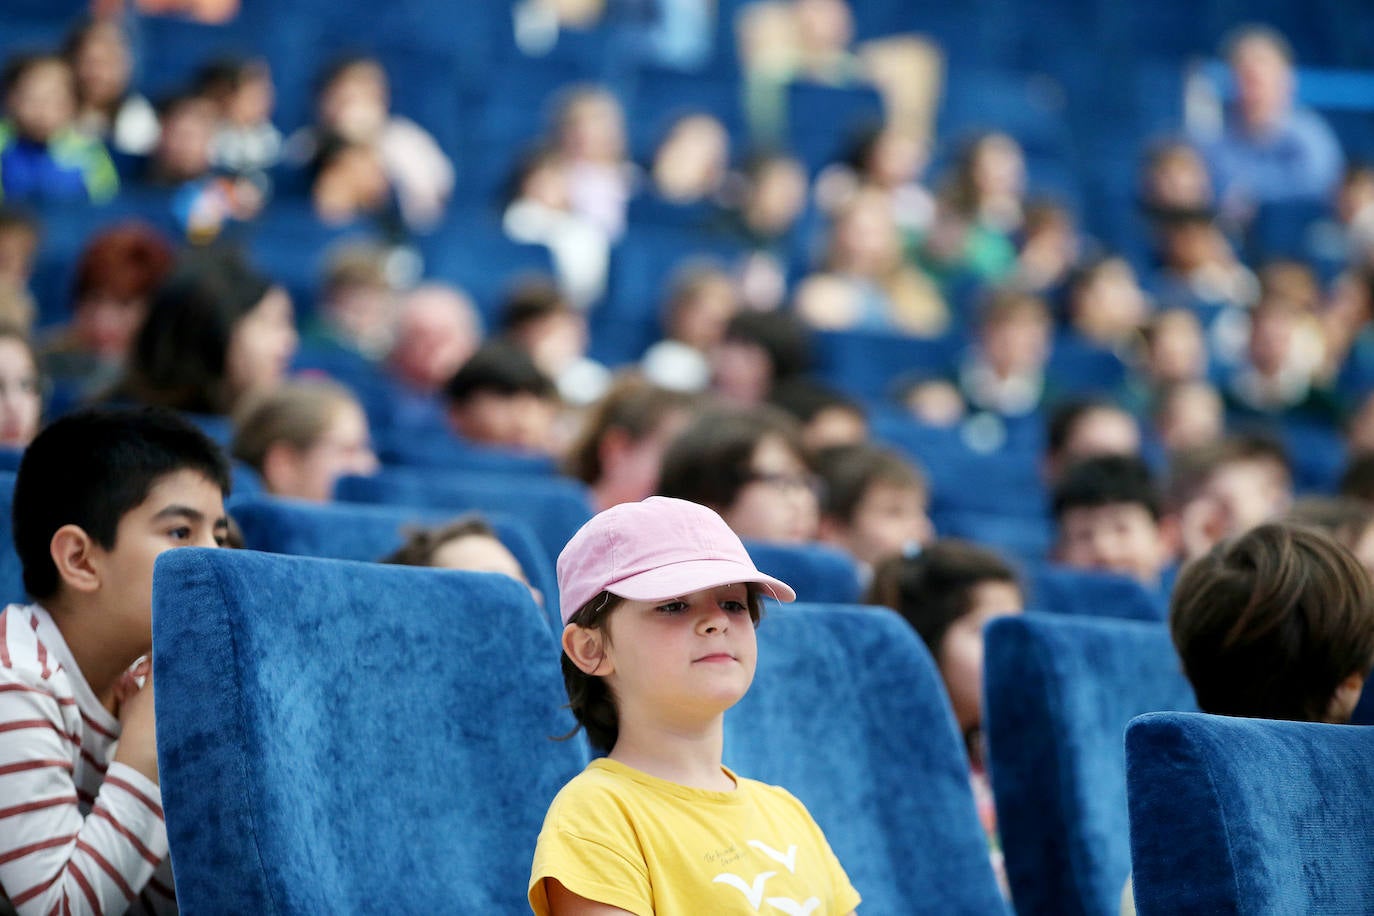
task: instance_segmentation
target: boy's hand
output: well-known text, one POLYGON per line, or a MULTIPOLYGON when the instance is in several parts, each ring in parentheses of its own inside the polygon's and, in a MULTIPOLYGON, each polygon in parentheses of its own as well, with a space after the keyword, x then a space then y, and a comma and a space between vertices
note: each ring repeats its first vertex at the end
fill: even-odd
POLYGON ((153 678, 150 669, 143 687, 125 697, 121 702, 118 713, 122 729, 114 760, 131 767, 144 775, 155 783, 159 782, 156 742, 153 678))

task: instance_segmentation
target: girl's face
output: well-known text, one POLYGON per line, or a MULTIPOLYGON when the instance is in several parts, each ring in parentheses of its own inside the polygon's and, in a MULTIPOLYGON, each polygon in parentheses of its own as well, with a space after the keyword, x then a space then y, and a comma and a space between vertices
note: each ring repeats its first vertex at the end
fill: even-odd
POLYGON ((0 338, 0 447, 25 448, 38 432, 42 405, 38 371, 26 346, 15 338, 0 338))
POLYGON ((748 590, 744 584, 730 584, 656 602, 625 601, 613 610, 605 623, 602 660, 594 673, 605 676, 615 699, 622 732, 637 725, 697 728, 722 714, 742 698, 753 681, 757 658, 756 636, 748 605, 748 590))
POLYGON ((73 330, 81 345, 103 358, 122 361, 128 353, 134 337, 146 314, 148 302, 141 298, 121 299, 109 293, 95 290, 76 303, 73 330))
POLYGON ((984 653, 983 630, 987 623, 996 618, 1021 613, 1022 597, 1018 588, 1009 582, 987 581, 972 587, 971 610, 949 627, 940 645, 939 664, 961 732, 967 734, 981 725, 983 658, 984 653))
POLYGON ((73 61, 77 82, 82 96, 87 103, 99 106, 109 105, 118 101, 127 89, 131 71, 130 54, 119 27, 111 23, 103 23, 92 28, 78 48, 73 61))
POLYGON ((975 154, 972 170, 973 183, 982 197, 1010 196, 1019 198, 1024 191, 1025 175, 1025 162, 1019 145, 1009 137, 997 134, 983 140, 975 154))
POLYGON ((237 395, 250 390, 273 387, 283 380, 298 343, 298 337, 294 326, 291 301, 282 289, 274 287, 234 326, 226 356, 226 377, 230 390, 237 395))
POLYGON ((617 162, 624 157, 625 145, 624 117, 618 102, 612 96, 595 93, 584 96, 573 102, 566 116, 561 141, 562 151, 574 160, 604 163, 617 162))
POLYGON ((52 61, 36 64, 20 77, 8 94, 7 101, 10 116, 19 134, 37 142, 46 143, 70 124, 76 112, 73 74, 64 63, 52 61))
POLYGON ((739 490, 733 503, 720 514, 741 538, 783 543, 807 543, 815 538, 818 525, 818 500, 812 476, 801 456, 794 452, 782 438, 771 434, 759 441, 751 458, 749 481, 739 490))

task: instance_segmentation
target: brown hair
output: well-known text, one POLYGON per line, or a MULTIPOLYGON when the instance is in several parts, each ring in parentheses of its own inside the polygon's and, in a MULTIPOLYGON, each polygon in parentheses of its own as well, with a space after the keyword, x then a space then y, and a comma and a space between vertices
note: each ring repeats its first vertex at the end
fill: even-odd
POLYGON ((312 447, 324 433, 338 408, 347 404, 357 404, 356 399, 348 389, 336 383, 322 380, 286 383, 262 397, 250 401, 234 416, 234 434, 231 451, 233 457, 260 472, 270 448, 279 443, 284 443, 301 452, 312 447))
POLYGON ((821 515, 849 523, 866 494, 875 485, 881 483, 928 493, 926 482, 920 470, 910 461, 891 449, 869 443, 831 446, 814 456, 817 470, 824 484, 820 504, 821 515))
POLYGON ((635 374, 627 374, 618 379, 607 393, 589 411, 565 461, 565 474, 589 484, 595 483, 602 477, 600 446, 607 433, 614 429, 624 430, 633 440, 639 441, 650 435, 676 410, 690 411, 695 401, 691 395, 660 387, 635 374))
POLYGON ((895 609, 908 622, 926 644, 935 660, 939 661, 943 639, 950 627, 972 610, 973 590, 979 585, 990 582, 1007 583, 1019 589, 1020 584, 1013 568, 995 552, 970 542, 956 539, 942 539, 914 555, 890 557, 877 565, 865 602, 895 609))
MULTIPOLYGON (((578 723, 574 730, 561 738, 565 740, 576 734, 579 728, 585 730, 590 744, 594 749, 609 753, 618 739, 619 723, 615 698, 602 676, 583 672, 564 652, 561 659, 565 688, 569 698, 568 706, 578 723)), ((611 613, 626 600, 607 591, 602 591, 576 611, 567 622, 586 629, 603 631, 603 640, 609 642, 608 621, 611 613)), ((750 620, 756 628, 762 616, 762 587, 755 583, 747 583, 750 620)))
POLYGON ((1268 522, 1217 546, 1185 567, 1174 586, 1170 615, 1171 634, 1202 711, 1215 714, 1316 722, 1325 721, 1336 689, 1352 674, 1366 674, 1374 663, 1374 584, 1352 554, 1325 532, 1301 525, 1268 522))
POLYGON ((497 533, 486 520, 476 514, 466 514, 445 524, 427 528, 409 529, 406 543, 379 562, 386 564, 425 567, 432 567, 435 553, 445 544, 464 537, 483 537, 499 540, 497 533))
POLYGON ((721 511, 733 505, 740 492, 752 479, 752 459, 760 443, 768 437, 777 437, 807 466, 809 461, 801 441, 798 423, 779 408, 755 407, 747 409, 708 411, 698 416, 667 449, 663 458, 658 495, 684 499, 721 511))

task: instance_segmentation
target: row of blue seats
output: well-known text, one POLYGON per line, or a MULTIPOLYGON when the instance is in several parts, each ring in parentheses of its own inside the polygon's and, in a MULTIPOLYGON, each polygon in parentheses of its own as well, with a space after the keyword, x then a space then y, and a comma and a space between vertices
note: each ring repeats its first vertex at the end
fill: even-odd
MULTIPOLYGON (((550 740, 567 731, 555 642, 525 590, 495 577, 189 548, 159 557, 154 582, 154 645, 163 797, 180 905, 194 911, 319 912, 345 899, 414 911, 522 912, 529 857, 546 803, 589 758, 582 740, 550 740)), ((1193 705, 1160 625, 1029 616, 998 621, 988 631, 988 738, 1009 876, 1018 913, 1112 913, 1132 867, 1140 913, 1364 911, 1374 900, 1367 869, 1374 838, 1357 828, 1371 813, 1374 732, 1331 726, 1227 720, 1187 714, 1136 715, 1193 705)), ((967 782, 967 762, 932 659, 904 623, 881 609, 814 605, 779 609, 760 624, 760 664, 753 690, 727 718, 726 761, 744 774, 786 786, 811 809, 872 913, 1004 913, 967 782)))
MULTIPOLYGON (((1259 870, 1241 889, 1247 905, 1239 910, 1207 908, 1217 901, 1191 903, 1173 884, 1172 898, 1160 889, 1168 881, 1199 881, 1214 891, 1221 872, 1210 873, 1227 845, 1212 832, 1195 844, 1188 824, 1202 813, 1207 787, 1195 785, 1178 795, 1184 773, 1177 755, 1168 755, 1147 767, 1128 757, 1127 725, 1137 716, 1163 711, 1193 712, 1197 707, 1166 628, 1159 623, 1030 615, 993 621, 986 630, 984 726, 1007 873, 1019 915, 1116 914, 1122 888, 1134 862, 1138 872, 1136 891, 1141 913, 1264 912, 1320 912, 1320 907, 1261 905, 1272 893, 1332 892, 1332 886, 1312 889, 1287 870, 1292 861, 1276 855, 1234 866, 1259 870), (1142 893, 1173 904, 1146 906, 1142 893), (1177 871, 1158 869, 1161 860, 1177 871)), ((1280 744, 1267 755, 1264 748, 1247 745, 1241 759, 1258 771, 1293 772, 1307 761, 1277 760, 1280 744)), ((1374 691, 1368 692, 1355 713, 1355 724, 1374 724, 1374 691)), ((1229 844, 1239 850, 1255 837, 1232 836, 1229 844)), ((1299 845, 1307 840, 1301 832, 1285 834, 1285 840, 1299 845)), ((1230 798, 1225 801, 1244 810, 1253 800, 1230 798)), ((1166 744, 1166 738, 1137 736, 1137 741, 1166 744)), ((1311 788, 1330 772, 1298 783, 1311 788)))
MULTIPOLYGON (((552 625, 556 625, 557 591, 553 561, 574 531, 592 515, 584 490, 565 480, 395 470, 374 477, 341 480, 338 503, 321 505, 282 500, 255 491, 233 496, 228 507, 242 531, 246 548, 274 553, 358 561, 376 560, 399 548, 410 528, 441 523, 464 511, 481 511, 526 571, 532 585, 544 595, 552 625)), ((1144 589, 1125 577, 1026 564, 1026 587, 1029 606, 1072 615, 1106 614, 1129 619, 1157 620, 1162 611, 1144 589)), ((752 541, 746 545, 758 565, 790 583, 805 602, 853 603, 861 597, 859 570, 848 556, 823 545, 793 546, 752 541)), ((18 558, 12 549, 9 528, 14 475, 0 470, 0 600, 17 600, 24 594, 18 558)))

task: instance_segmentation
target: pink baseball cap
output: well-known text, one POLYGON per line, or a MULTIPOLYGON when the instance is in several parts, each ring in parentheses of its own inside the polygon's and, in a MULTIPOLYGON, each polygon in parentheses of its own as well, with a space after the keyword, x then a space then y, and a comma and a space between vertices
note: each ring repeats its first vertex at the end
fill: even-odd
POLYGON ((603 590, 633 601, 659 601, 736 582, 761 584, 771 596, 786 603, 795 600, 795 590, 781 581, 758 571, 739 538, 716 512, 697 503, 654 495, 640 502, 620 504, 598 513, 573 536, 557 558, 557 573, 562 620, 565 625, 573 614, 603 590))

